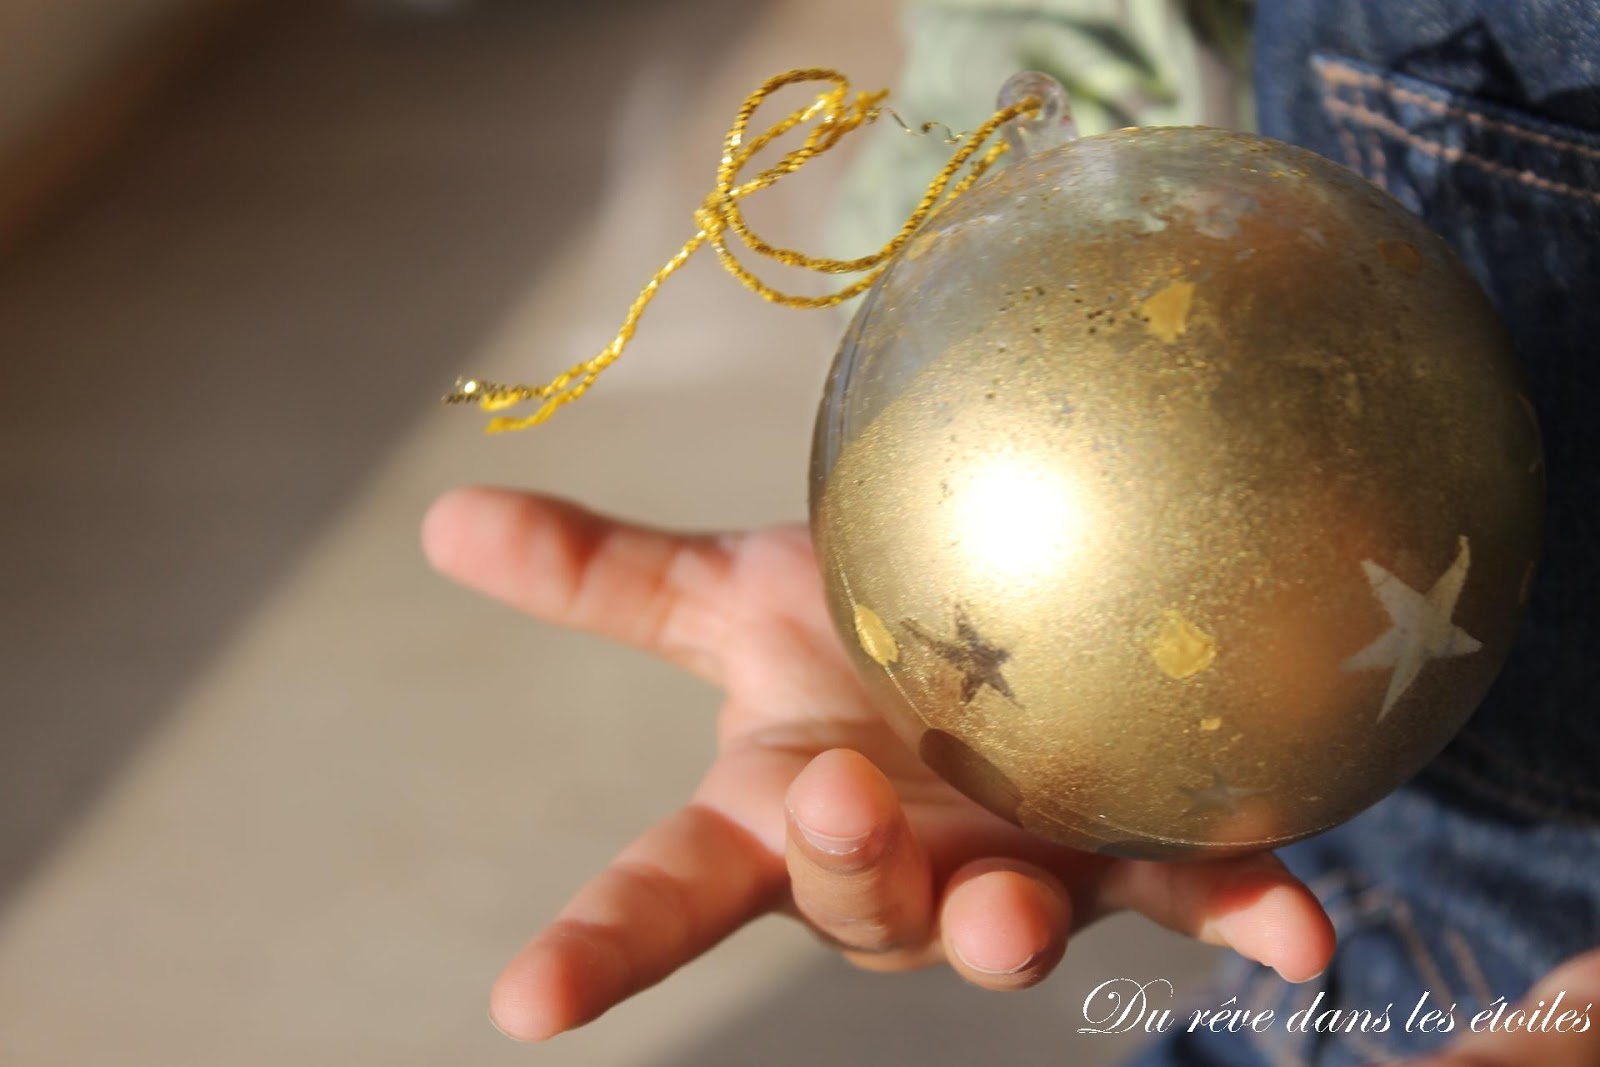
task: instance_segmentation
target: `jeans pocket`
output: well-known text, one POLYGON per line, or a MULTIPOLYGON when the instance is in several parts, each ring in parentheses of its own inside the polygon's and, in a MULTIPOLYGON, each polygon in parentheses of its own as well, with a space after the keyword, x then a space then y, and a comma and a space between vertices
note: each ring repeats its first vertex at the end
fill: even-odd
POLYGON ((1600 134, 1337 54, 1313 53, 1308 74, 1331 135, 1325 150, 1391 193, 1452 244, 1494 302, 1520 350, 1529 395, 1544 430, 1548 511, 1544 550, 1517 645, 1488 697, 1429 782, 1448 793, 1470 796, 1486 809, 1526 819, 1600 825, 1600 674, 1592 650, 1600 645, 1600 523, 1600 429, 1592 412, 1600 392, 1595 340, 1600 332, 1600 156, 1600 134))

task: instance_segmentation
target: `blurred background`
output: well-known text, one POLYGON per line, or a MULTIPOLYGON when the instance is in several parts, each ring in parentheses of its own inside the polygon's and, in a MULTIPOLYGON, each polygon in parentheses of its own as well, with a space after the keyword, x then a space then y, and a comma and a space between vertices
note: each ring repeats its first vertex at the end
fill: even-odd
MULTIPOLYGON (((1197 995, 1212 955, 1135 921, 1110 920, 1080 938, 1057 977, 1025 995, 983 994, 946 973, 858 974, 790 923, 766 920, 586 1029, 535 1049, 512 1045, 485 1021, 487 988, 504 961, 618 848, 687 795, 710 754, 716 693, 634 653, 537 625, 449 586, 424 567, 415 531, 430 499, 459 482, 499 482, 568 494, 600 509, 663 525, 712 528, 803 519, 811 415, 843 320, 765 306, 701 260, 671 282, 628 355, 581 405, 531 436, 484 439, 479 417, 437 405, 457 374, 539 379, 604 345, 640 284, 688 235, 732 110, 763 77, 794 66, 836 65, 866 87, 896 82, 902 37, 893 0, 255 3, 244 0, 0 0, 0 1065, 498 1063, 676 1065, 1115 1063, 1126 1040, 1077 1034, 1085 994, 1108 977, 1166 978, 1197 995)), ((832 159, 788 182, 759 216, 777 238, 815 249, 835 210, 842 167, 832 159)))

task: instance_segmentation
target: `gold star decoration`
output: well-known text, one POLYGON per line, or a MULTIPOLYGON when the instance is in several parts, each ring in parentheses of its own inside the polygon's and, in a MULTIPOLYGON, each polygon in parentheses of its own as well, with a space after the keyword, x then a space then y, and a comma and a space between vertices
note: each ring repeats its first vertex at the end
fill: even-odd
POLYGON ((931 634, 911 619, 902 620, 904 626, 937 656, 960 672, 962 679, 961 702, 963 706, 969 704, 983 686, 987 686, 1015 704, 1016 700, 1009 685, 1001 672, 1001 667, 1011 658, 1008 651, 983 639, 958 604, 955 611, 956 641, 948 641, 931 634))

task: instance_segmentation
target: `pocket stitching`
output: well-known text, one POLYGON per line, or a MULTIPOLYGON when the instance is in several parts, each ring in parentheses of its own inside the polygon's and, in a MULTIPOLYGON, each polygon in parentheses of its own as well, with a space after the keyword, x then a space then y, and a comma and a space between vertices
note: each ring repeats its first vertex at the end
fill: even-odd
POLYGON ((1478 957, 1465 937, 1455 927, 1444 927, 1443 935, 1446 946, 1454 957, 1457 966, 1468 985, 1473 986, 1472 993, 1478 1005, 1487 1007, 1494 997, 1478 957))
POLYGON ((1600 192, 1543 176, 1528 169, 1518 169, 1484 156, 1432 140, 1407 129, 1364 104, 1343 99, 1338 90, 1342 87, 1364 90, 1363 78, 1376 79, 1379 89, 1392 95, 1403 93, 1431 106, 1455 112, 1470 122, 1478 120, 1490 128, 1504 128, 1507 132, 1545 146, 1600 158, 1600 153, 1581 145, 1525 130, 1404 90, 1330 59, 1318 56, 1312 62, 1323 82, 1322 103, 1338 128, 1347 166, 1382 186, 1383 179, 1367 173, 1360 161, 1355 139, 1348 126, 1339 122, 1339 118, 1392 138, 1435 158, 1454 164, 1467 164, 1497 177, 1554 194, 1600 204, 1600 192))
POLYGON ((1386 117, 1365 107, 1334 99, 1327 102, 1329 108, 1351 120, 1373 128, 1429 155, 1451 163, 1467 163, 1498 177, 1511 180, 1540 190, 1600 204, 1600 193, 1577 186, 1547 178, 1528 170, 1521 171, 1462 149, 1438 143, 1406 130, 1386 117))
POLYGON ((1452 105, 1395 84, 1391 79, 1361 71, 1326 57, 1317 57, 1312 62, 1330 88, 1347 85, 1379 91, 1396 99, 1422 107, 1439 115, 1461 119, 1483 128, 1499 132, 1543 146, 1600 160, 1600 150, 1581 143, 1523 128, 1457 105, 1452 105))
MULTIPOLYGON (((1365 160, 1358 147, 1351 124, 1334 119, 1333 123, 1338 133, 1344 163, 1347 168, 1366 177, 1365 160)), ((1322 102, 1325 110, 1332 119, 1340 102, 1335 85, 1323 70, 1323 61, 1317 60, 1313 64, 1323 78, 1322 91, 1322 102)))
POLYGON ((1404 899, 1392 898, 1388 901, 1387 917, 1391 926, 1395 930, 1425 989, 1434 989, 1443 997, 1457 1003, 1459 999, 1421 935, 1408 903, 1404 899))
POLYGON ((1374 157, 1372 165, 1373 181, 1381 188, 1388 192, 1388 159, 1383 147, 1383 139, 1374 133, 1369 133, 1368 143, 1374 157))

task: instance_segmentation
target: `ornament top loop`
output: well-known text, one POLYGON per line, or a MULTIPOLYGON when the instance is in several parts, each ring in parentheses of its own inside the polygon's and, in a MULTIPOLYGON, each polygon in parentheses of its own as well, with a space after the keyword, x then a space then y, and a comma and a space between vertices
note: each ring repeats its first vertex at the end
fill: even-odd
POLYGON ((1053 76, 1037 71, 1023 71, 1010 76, 1002 86, 997 98, 997 109, 1005 110, 1029 100, 1039 101, 1037 113, 1020 115, 1003 125, 1002 130, 1009 148, 1018 159, 1036 155, 1076 139, 1078 135, 1066 89, 1053 76))
MULTIPOLYGON (((542 385, 503 384, 477 379, 460 379, 445 403, 472 403, 484 411, 497 412, 531 401, 540 404, 532 414, 522 417, 500 416, 488 422, 488 433, 522 429, 544 422, 561 406, 581 397, 631 340, 644 311, 662 284, 702 247, 710 246, 727 272, 765 300, 791 307, 816 308, 835 306, 869 289, 938 205, 965 194, 1008 148, 1006 140, 992 140, 1001 126, 1040 110, 1042 97, 1024 93, 966 136, 934 179, 897 234, 877 251, 849 260, 813 256, 797 250, 774 246, 752 232, 738 201, 773 184, 835 147, 845 135, 880 118, 887 90, 851 93, 849 80, 834 70, 804 67, 769 79, 745 100, 725 138, 715 185, 694 214, 697 231, 653 276, 630 307, 613 340, 598 355, 576 364, 542 385), (789 293, 767 284, 741 262, 731 246, 737 240, 754 254, 800 269, 827 274, 861 273, 865 275, 831 293, 813 297, 789 293), (818 81, 832 86, 754 137, 749 136, 750 119, 767 99, 786 86, 818 81), (752 177, 741 177, 757 155, 771 143, 805 123, 812 123, 801 144, 752 177)), ((1058 84, 1049 80, 1064 108, 1065 94, 1058 84)))

